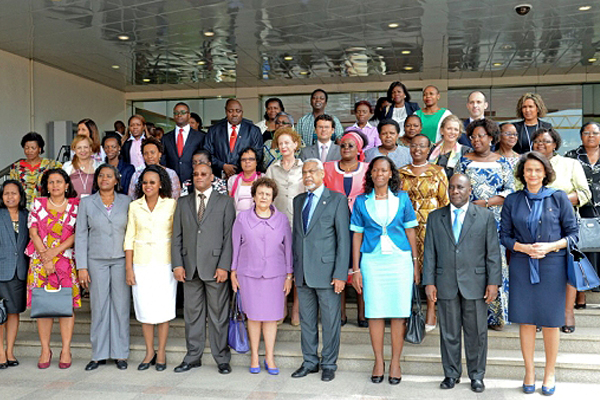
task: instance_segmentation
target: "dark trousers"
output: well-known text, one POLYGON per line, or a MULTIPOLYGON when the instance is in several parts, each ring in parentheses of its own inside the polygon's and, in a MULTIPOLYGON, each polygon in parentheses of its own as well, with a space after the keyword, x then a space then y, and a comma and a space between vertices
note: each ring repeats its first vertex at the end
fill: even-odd
POLYGON ((442 363, 445 377, 458 378, 462 375, 461 354, 461 331, 464 332, 464 341, 466 361, 469 379, 483 379, 485 374, 487 351, 487 305, 484 299, 467 300, 459 293, 455 298, 448 300, 438 299, 438 312, 440 328, 440 336, 442 363))
POLYGON ((297 287, 299 302, 301 334, 301 347, 304 359, 303 366, 307 368, 312 369, 320 365, 322 369, 338 369, 336 364, 339 352, 341 328, 341 296, 334 292, 333 288, 315 289, 305 285, 297 287), (323 343, 320 362, 318 355, 319 334, 318 329, 318 322, 319 308, 321 313, 322 333, 323 343))

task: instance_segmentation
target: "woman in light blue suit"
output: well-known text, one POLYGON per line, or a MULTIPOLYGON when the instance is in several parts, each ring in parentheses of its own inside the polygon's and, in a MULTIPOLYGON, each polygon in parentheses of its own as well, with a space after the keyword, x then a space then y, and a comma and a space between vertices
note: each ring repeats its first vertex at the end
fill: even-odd
POLYGON ((13 351, 19 324, 19 314, 26 310, 26 282, 28 266, 28 260, 24 253, 25 248, 29 240, 29 234, 27 226, 28 213, 26 207, 27 198, 24 190, 20 182, 16 180, 7 180, 0 188, 0 298, 4 299, 7 312, 7 320, 5 326, 0 326, 0 369, 20 365, 15 357, 13 351), (4 334, 6 330, 6 351, 4 347, 4 334))
POLYGON ((90 338, 92 345, 92 359, 85 368, 89 371, 97 368, 109 358, 114 359, 117 367, 123 370, 127 368, 127 360, 129 353, 129 332, 130 294, 125 277, 125 265, 124 240, 128 217, 129 197, 120 193, 120 176, 118 171, 113 165, 103 164, 96 170, 93 183, 95 194, 82 199, 77 218, 75 245, 76 264, 81 285, 85 288, 89 287, 92 317, 90 338))

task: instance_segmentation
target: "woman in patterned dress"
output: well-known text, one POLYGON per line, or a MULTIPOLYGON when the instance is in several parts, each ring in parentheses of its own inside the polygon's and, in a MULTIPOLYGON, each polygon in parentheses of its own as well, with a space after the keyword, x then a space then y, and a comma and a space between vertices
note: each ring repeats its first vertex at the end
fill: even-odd
MULTIPOLYGON (((472 189, 470 201, 475 205, 488 208, 493 213, 499 230, 501 212, 505 197, 515 191, 514 174, 510 163, 503 157, 491 151, 492 144, 497 142, 500 131, 498 125, 490 119, 482 119, 472 122, 467 128, 467 135, 472 142, 474 153, 469 153, 462 157, 457 167, 457 171, 466 175, 470 178, 472 189)), ((508 319, 508 267, 505 255, 505 249, 501 245, 503 283, 499 290, 497 299, 488 306, 488 325, 490 329, 501 330, 508 319)))
MULTIPOLYGON (((81 308, 81 298, 76 273, 73 250, 75 226, 79 201, 66 172, 61 169, 50 169, 43 176, 41 182, 41 197, 36 199, 33 204, 28 223, 31 241, 27 247, 26 253, 30 258, 30 263, 27 281, 27 306, 31 308, 32 290, 38 288, 56 289, 60 286, 64 288, 71 287, 73 298, 73 308, 81 308)), ((38 364, 38 369, 45 369, 49 367, 52 359, 52 353, 50 346, 53 318, 38 318, 37 323, 41 346, 41 353, 38 364)), ((62 339, 62 349, 59 362, 59 368, 64 369, 69 368, 72 360, 70 347, 74 328, 75 316, 59 318, 60 328, 62 339)))
MULTIPOLYGON (((422 272, 424 244, 427 218, 430 212, 444 206, 449 203, 448 192, 448 180, 443 168, 428 162, 427 158, 431 144, 428 137, 418 133, 412 140, 410 148, 412 163, 399 169, 401 184, 401 189, 407 192, 411 201, 417 217, 418 225, 416 229, 416 244, 418 261, 414 264, 420 273, 422 272)), ((426 330, 432 330, 436 326, 435 303, 427 299, 426 330)))
POLYGON ((24 150, 25 158, 18 161, 12 164, 9 174, 11 179, 20 181, 25 191, 27 199, 27 208, 31 209, 34 199, 40 195, 41 189, 40 183, 43 173, 47 170, 55 168, 59 168, 63 165, 60 162, 41 157, 44 152, 45 141, 41 135, 35 132, 28 132, 21 140, 21 145, 24 150))

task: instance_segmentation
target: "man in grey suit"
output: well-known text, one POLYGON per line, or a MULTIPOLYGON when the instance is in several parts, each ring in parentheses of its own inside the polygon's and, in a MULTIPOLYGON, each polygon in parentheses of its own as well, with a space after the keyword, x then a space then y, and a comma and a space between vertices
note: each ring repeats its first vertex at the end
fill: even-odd
POLYGON ((322 114, 315 119, 314 124, 317 137, 317 142, 313 145, 302 148, 300 155, 300 157, 303 162, 311 158, 320 159, 322 163, 330 161, 336 161, 341 159, 340 147, 331 140, 332 136, 335 131, 335 122, 333 117, 327 114, 322 114))
POLYGON ((487 352, 487 305, 495 300, 501 280, 501 258, 496 223, 492 213, 487 209, 469 203, 471 187, 469 178, 461 174, 454 174, 449 183, 449 195, 451 204, 429 214, 424 248, 423 281, 428 299, 438 303, 438 312, 440 329, 441 354, 445 378, 439 386, 443 389, 451 389, 459 382, 462 373, 461 358, 461 326, 464 333, 465 351, 468 373, 471 380, 471 389, 475 392, 482 392, 485 388, 483 381, 485 371, 487 352))
POLYGON ((340 293, 344 290, 347 277, 350 254, 349 213, 346 197, 339 193, 331 191, 323 186, 324 170, 321 161, 317 159, 307 159, 302 166, 303 183, 308 191, 295 197, 293 203, 294 216, 293 223, 293 238, 294 272, 299 299, 301 327, 301 345, 304 361, 301 367, 291 375, 295 378, 303 377, 310 373, 317 373, 320 365, 323 370, 321 380, 330 381, 334 379, 339 350, 341 326, 341 306, 340 293), (320 361, 318 355, 318 314, 320 309, 321 315, 323 344, 320 361))
POLYGON ((231 373, 230 360, 231 356, 227 341, 228 331, 228 317, 230 293, 227 281, 232 259, 232 244, 231 231, 235 216, 235 209, 231 198, 212 189, 213 174, 209 165, 201 164, 194 167, 193 175, 194 191, 178 200, 173 220, 172 263, 175 279, 184 283, 184 315, 187 353, 180 365, 175 368, 174 372, 184 372, 196 367, 200 367, 206 339, 206 310, 208 310, 209 336, 211 352, 221 374, 231 373))

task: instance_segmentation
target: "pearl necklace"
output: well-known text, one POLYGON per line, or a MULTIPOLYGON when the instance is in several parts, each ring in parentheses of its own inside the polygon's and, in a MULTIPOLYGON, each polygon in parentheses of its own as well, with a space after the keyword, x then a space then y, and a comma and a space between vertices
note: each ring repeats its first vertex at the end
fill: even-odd
POLYGON ((48 201, 55 207, 57 208, 61 208, 69 201, 65 198, 62 204, 60 205, 55 204, 50 197, 49 199, 48 197, 48 201))
POLYGON ((416 165, 415 164, 411 162, 411 165, 416 168, 424 167, 425 166, 429 164, 429 163, 427 160, 424 164, 416 165))

